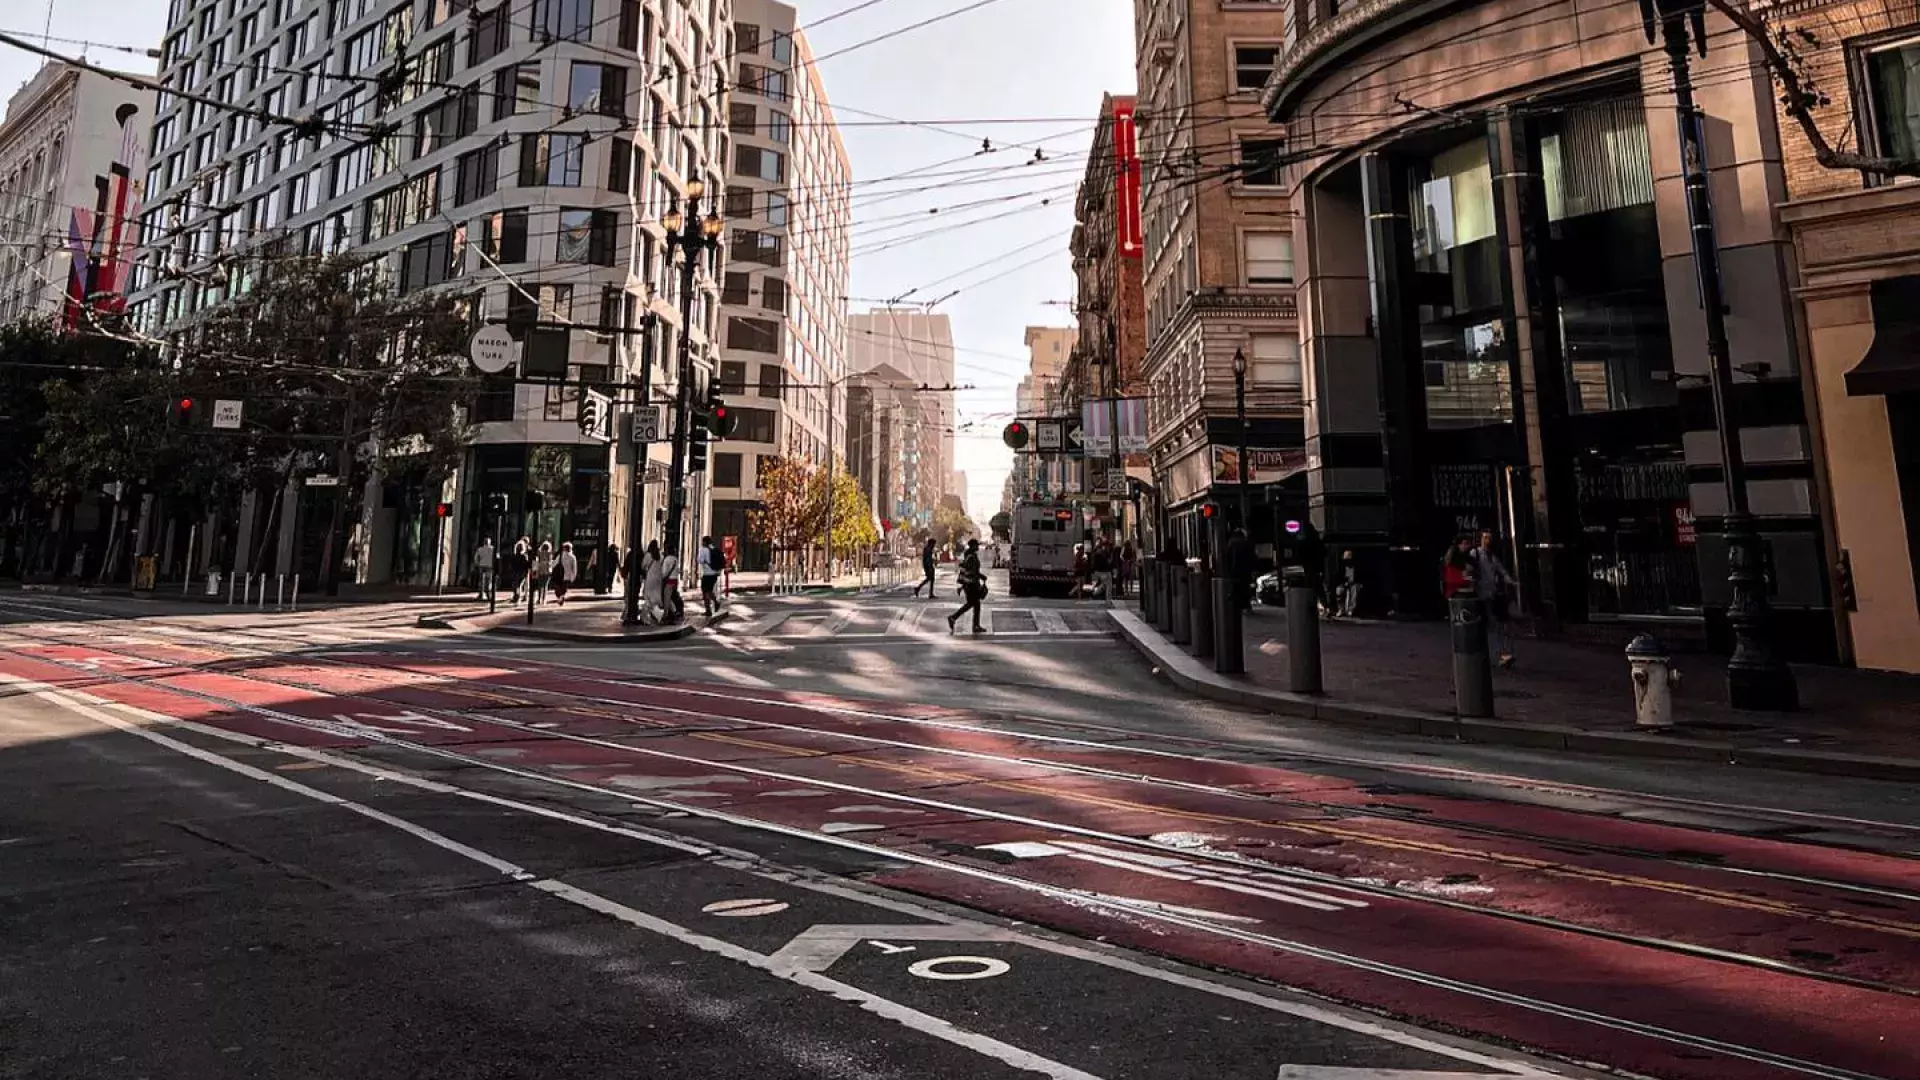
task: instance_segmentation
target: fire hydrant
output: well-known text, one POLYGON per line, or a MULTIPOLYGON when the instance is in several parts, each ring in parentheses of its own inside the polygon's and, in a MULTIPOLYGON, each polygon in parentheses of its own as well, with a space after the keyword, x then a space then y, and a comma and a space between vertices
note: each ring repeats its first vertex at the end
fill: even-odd
POLYGON ((1672 702, 1673 690, 1679 685, 1680 673, 1672 667, 1670 653, 1658 639, 1648 634, 1641 634, 1631 641, 1625 651, 1631 667, 1636 713, 1636 724, 1643 727, 1664 728, 1673 725, 1672 702))

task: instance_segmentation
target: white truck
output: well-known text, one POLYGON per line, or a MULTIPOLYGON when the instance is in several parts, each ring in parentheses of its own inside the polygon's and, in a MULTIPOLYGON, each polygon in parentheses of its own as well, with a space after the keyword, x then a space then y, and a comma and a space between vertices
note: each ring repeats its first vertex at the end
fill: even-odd
POLYGON ((1073 586, 1073 546, 1079 534, 1077 510, 1064 503, 1034 501, 1018 503, 1011 511, 1011 553, 1009 561, 1009 591, 1012 596, 1021 597, 1042 593, 1066 594, 1073 586))

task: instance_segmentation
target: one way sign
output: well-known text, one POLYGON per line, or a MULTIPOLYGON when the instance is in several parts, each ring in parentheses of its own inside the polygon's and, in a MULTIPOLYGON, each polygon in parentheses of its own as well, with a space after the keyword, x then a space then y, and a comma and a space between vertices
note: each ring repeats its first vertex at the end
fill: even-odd
POLYGON ((1065 449, 1067 453, 1078 454, 1084 451, 1084 437, 1082 420, 1077 417, 1063 420, 1065 449))

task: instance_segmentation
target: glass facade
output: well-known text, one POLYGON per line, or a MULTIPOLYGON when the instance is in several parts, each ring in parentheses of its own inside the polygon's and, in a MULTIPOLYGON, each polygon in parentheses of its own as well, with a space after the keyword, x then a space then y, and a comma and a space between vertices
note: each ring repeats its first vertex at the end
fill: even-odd
POLYGON ((1436 428, 1511 422, 1510 352, 1502 320, 1503 301, 1491 171, 1484 139, 1472 139, 1413 166, 1408 179, 1415 293, 1429 423, 1436 428))

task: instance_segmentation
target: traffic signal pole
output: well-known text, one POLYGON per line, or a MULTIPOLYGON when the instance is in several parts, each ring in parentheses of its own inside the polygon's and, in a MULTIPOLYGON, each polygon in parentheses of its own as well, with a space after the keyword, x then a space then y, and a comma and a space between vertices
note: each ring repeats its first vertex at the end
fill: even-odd
MULTIPOLYGON (((633 461, 630 478, 623 624, 634 625, 639 622, 640 554, 644 549, 645 515, 645 474, 651 443, 642 443, 635 437, 632 448, 633 461)), ((640 322, 645 332, 641 339, 641 370, 636 403, 632 411, 636 430, 641 410, 651 410, 651 377, 653 361, 652 348, 657 317, 650 309, 640 322)))
POLYGON ((698 259, 710 245, 702 235, 703 224, 699 213, 700 195, 696 193, 689 196, 679 235, 669 237, 669 243, 680 248, 683 254, 680 283, 682 323, 678 347, 673 440, 668 483, 668 515, 665 532, 665 555, 681 556, 686 497, 685 487, 688 455, 692 436, 691 412, 693 295, 698 259))

